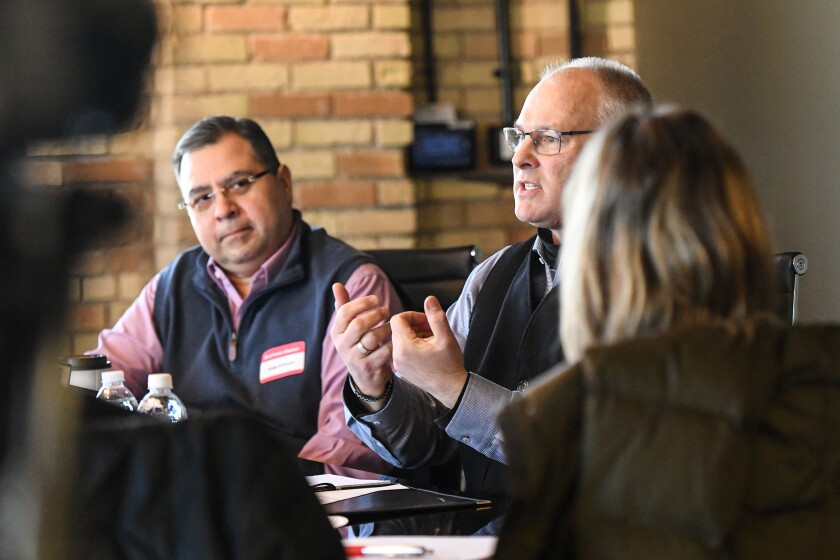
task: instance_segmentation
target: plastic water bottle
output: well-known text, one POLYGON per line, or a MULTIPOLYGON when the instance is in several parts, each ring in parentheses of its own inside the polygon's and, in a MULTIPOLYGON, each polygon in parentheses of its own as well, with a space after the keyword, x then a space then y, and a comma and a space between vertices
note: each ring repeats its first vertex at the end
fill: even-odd
POLYGON ((96 398, 125 409, 129 411, 136 411, 138 408, 138 403, 136 399, 124 383, 124 372, 120 370, 102 372, 102 385, 97 394, 96 398))
POLYGON ((148 383, 149 391, 139 403, 138 412, 151 415, 175 423, 187 419, 187 411, 183 402, 173 391, 172 377, 169 373, 149 374, 148 383))

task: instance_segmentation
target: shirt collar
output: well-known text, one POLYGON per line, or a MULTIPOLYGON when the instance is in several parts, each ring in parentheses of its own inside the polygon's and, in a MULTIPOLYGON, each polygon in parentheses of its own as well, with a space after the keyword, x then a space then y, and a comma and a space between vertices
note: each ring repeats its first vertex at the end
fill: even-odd
POLYGON ((554 269, 554 264, 558 252, 559 246, 554 245, 551 231, 544 228, 538 228, 536 238, 532 247, 532 251, 536 252, 539 257, 546 263, 550 263, 550 267, 554 269))

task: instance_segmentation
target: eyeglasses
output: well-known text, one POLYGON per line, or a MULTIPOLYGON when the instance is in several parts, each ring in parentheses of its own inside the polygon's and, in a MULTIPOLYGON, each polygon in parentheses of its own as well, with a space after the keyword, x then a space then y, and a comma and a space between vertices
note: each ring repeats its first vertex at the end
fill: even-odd
POLYGON ((212 191, 194 194, 188 201, 182 201, 178 203, 178 208, 182 210, 188 207, 197 212, 201 212, 210 208, 213 204, 213 199, 220 193, 227 195, 241 196, 248 192, 252 184, 262 177, 274 171, 273 169, 269 168, 255 174, 242 178, 234 180, 224 185, 220 185, 218 191, 212 191))
POLYGON ((526 136, 530 136, 537 153, 543 155, 555 155, 561 152, 563 136, 569 136, 587 134, 595 132, 594 130, 578 130, 566 131, 544 130, 535 130, 528 132, 523 131, 513 127, 504 127, 503 132, 507 144, 511 151, 515 152, 518 147, 524 140, 526 136))

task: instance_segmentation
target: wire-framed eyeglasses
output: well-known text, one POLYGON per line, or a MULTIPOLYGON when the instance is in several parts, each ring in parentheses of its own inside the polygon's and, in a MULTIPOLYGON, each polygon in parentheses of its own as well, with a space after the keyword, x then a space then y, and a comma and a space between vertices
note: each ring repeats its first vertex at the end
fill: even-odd
POLYGON ((248 192, 250 188, 257 180, 266 175, 275 171, 271 167, 254 174, 246 177, 235 179, 226 184, 220 185, 218 190, 210 190, 206 192, 199 192, 194 194, 187 200, 183 200, 177 204, 180 211, 189 207, 196 212, 201 212, 210 208, 213 204, 213 199, 220 193, 230 196, 241 196, 248 192))
POLYGON ((506 143, 510 150, 515 152, 518 147, 524 140, 529 135, 537 153, 543 155, 555 155, 560 153, 563 142, 563 137, 576 135, 589 134, 595 132, 594 130, 573 130, 569 131, 541 130, 535 130, 527 132, 514 127, 504 127, 503 132, 506 143))

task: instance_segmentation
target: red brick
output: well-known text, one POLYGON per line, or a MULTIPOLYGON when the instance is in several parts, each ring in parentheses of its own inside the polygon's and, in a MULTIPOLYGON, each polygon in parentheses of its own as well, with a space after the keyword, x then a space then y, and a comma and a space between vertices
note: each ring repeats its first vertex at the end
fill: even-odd
POLYGON ((309 117, 330 115, 330 98, 328 94, 314 93, 304 93, 300 94, 255 94, 250 97, 251 114, 256 117, 309 117))
POLYGON ((520 33, 512 36, 510 42, 511 55, 516 58, 532 58, 538 55, 539 49, 539 43, 540 39, 533 33, 520 33))
POLYGON ((205 26, 208 31, 239 31, 272 29, 281 30, 285 28, 285 8, 277 6, 265 6, 243 5, 241 6, 212 6, 206 8, 205 17, 205 26))
POLYGON ((497 58, 497 40, 495 35, 483 33, 481 34, 464 34, 464 57, 471 59, 476 59, 497 58))
POLYGON ((603 53, 607 51, 608 47, 608 40, 606 28, 593 28, 587 30, 583 37, 583 48, 585 52, 598 53, 603 53))
POLYGON ((82 276, 90 276, 102 274, 106 270, 101 251, 89 250, 84 252, 76 258, 72 264, 72 274, 82 276))
POLYGON ((401 151, 381 152, 349 152, 337 154, 337 162, 339 174, 350 177, 389 177, 404 176, 405 170, 404 157, 401 151))
POLYGON ((75 305, 71 307, 69 321, 72 330, 76 332, 86 330, 98 330, 106 327, 106 305, 101 303, 87 304, 75 305))
POLYGON ((329 58, 330 48, 330 40, 327 35, 311 34, 286 34, 282 35, 260 35, 249 37, 249 49, 254 61, 290 61, 313 60, 323 60, 329 58))
POLYGON ((543 56, 552 55, 565 58, 568 54, 569 50, 569 42, 568 35, 564 33, 544 33, 539 38, 539 54, 543 56))
POLYGON ((105 250, 104 259, 106 269, 112 272, 132 272, 151 271, 154 266, 154 252, 152 246, 144 246, 132 245, 130 246, 118 247, 105 250))
POLYGON ((334 181, 313 182, 296 185, 294 194, 295 206, 303 210, 330 207, 348 207, 375 206, 375 183, 371 181, 338 180, 334 181))
POLYGON ((369 92, 347 93, 334 94, 333 98, 335 115, 344 117, 353 116, 391 116, 406 117, 411 115, 413 110, 413 101, 410 93, 402 91, 373 91, 369 92))
POLYGON ((148 159, 130 160, 108 159, 108 160, 70 162, 66 164, 64 170, 64 179, 66 183, 83 182, 131 182, 146 181, 151 179, 153 170, 152 162, 148 159))

